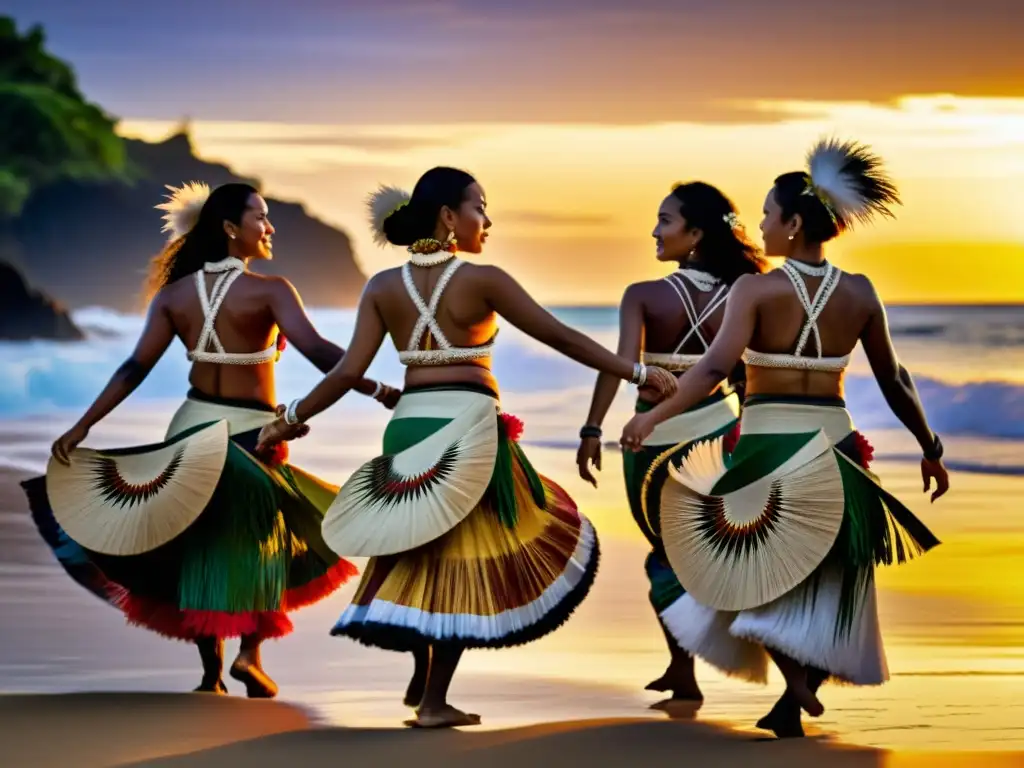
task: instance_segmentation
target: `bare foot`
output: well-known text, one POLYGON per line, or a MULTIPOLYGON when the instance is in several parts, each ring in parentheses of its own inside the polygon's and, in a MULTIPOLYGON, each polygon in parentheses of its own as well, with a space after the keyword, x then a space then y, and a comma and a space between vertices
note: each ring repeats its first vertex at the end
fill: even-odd
POLYGON ((801 738, 805 736, 800 716, 800 709, 792 695, 787 691, 781 697, 770 712, 757 721, 756 727, 762 730, 770 731, 778 738, 801 738))
POLYGON ((666 672, 662 677, 655 680, 645 686, 645 690, 660 692, 672 691, 672 698, 681 701, 703 701, 704 697, 695 679, 688 679, 684 678, 678 679, 666 672))
POLYGON ((805 711, 812 717, 819 717, 825 712, 824 707, 820 701, 816 696, 805 684, 790 685, 787 690, 793 700, 805 711))
POLYGON ((448 705, 446 705, 435 709, 421 707, 417 713, 417 718, 405 721, 405 725, 418 728, 438 728, 468 726, 481 724, 481 717, 477 714, 467 713, 448 705))
POLYGON ((426 676, 414 675, 409 684, 403 700, 404 705, 413 708, 417 708, 420 704, 422 700, 426 685, 426 676))
POLYGON ((256 665, 238 659, 232 665, 229 672, 231 677, 245 684, 248 698, 274 698, 278 692, 278 686, 262 669, 256 665))
POLYGON ((222 679, 218 678, 215 682, 209 682, 204 679, 199 686, 194 689, 194 692, 209 693, 220 695, 227 695, 228 691, 222 679))

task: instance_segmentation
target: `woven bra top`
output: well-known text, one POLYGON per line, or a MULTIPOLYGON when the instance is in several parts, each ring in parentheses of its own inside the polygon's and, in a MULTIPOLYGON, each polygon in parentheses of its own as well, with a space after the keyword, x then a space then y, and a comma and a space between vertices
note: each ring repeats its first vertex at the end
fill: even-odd
POLYGON ((466 262, 453 258, 440 277, 427 304, 413 282, 411 265, 408 261, 402 268, 402 277, 407 293, 419 312, 419 317, 414 327, 406 350, 399 351, 399 361, 406 366, 435 366, 455 364, 485 359, 491 357, 495 336, 483 345, 470 347, 456 347, 449 342, 436 319, 436 313, 442 295, 452 276, 466 262), (420 349, 420 343, 426 333, 426 349, 420 349))
POLYGON ((704 354, 685 354, 680 351, 692 337, 696 336, 703 346, 706 353, 710 344, 701 330, 701 325, 727 300, 729 287, 712 275, 699 270, 683 268, 663 278, 673 289, 679 297, 690 324, 690 329, 672 352, 668 353, 643 352, 643 363, 650 365, 655 365, 672 372, 685 372, 697 364, 704 354), (686 287, 686 282, 690 282, 699 292, 708 293, 718 288, 704 310, 699 312, 686 287))
POLYGON ((217 315, 228 291, 235 280, 245 272, 245 263, 232 257, 218 262, 206 263, 203 269, 194 273, 194 278, 204 317, 204 322, 195 348, 187 353, 188 359, 193 362, 211 363, 227 365, 256 365, 277 360, 280 354, 276 342, 264 350, 248 353, 235 353, 226 351, 214 327, 217 315), (218 273, 208 296, 206 289, 205 275, 209 273, 218 273))
POLYGON ((743 362, 749 366, 779 369, 806 370, 829 372, 843 372, 851 362, 851 354, 839 357, 826 357, 822 355, 822 344, 817 321, 841 280, 842 271, 828 263, 823 279, 812 300, 798 268, 788 261, 780 268, 789 279, 806 314, 806 318, 792 354, 759 352, 748 348, 743 355, 743 362), (804 349, 813 335, 817 349, 817 356, 804 356, 804 349))

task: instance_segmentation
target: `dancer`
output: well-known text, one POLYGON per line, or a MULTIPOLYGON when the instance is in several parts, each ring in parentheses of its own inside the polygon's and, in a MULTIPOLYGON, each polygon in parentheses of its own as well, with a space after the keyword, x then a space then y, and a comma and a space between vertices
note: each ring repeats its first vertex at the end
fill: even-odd
MULTIPOLYGON (((679 269, 662 279, 633 284, 626 289, 620 308, 619 355, 682 373, 698 362, 721 325, 729 289, 741 275, 765 272, 766 263, 745 235, 731 201, 716 188, 700 181, 677 185, 661 203, 654 231, 658 261, 678 263, 679 269)), ((665 634, 672 659, 663 676, 647 685, 646 690, 671 691, 674 699, 703 700, 695 677, 693 657, 678 645, 664 627, 662 617, 684 593, 666 558, 660 536, 659 501, 669 462, 677 463, 699 439, 732 434, 738 425, 740 398, 733 387, 742 383, 743 368, 741 364, 702 401, 688 411, 667 419, 645 440, 641 451, 622 453, 627 496, 634 519, 653 548, 643 564, 650 584, 650 600, 665 634)), ((601 425, 618 390, 619 380, 603 373, 598 376, 587 421, 581 429, 577 461, 580 477, 597 487, 591 468, 601 470, 601 425)), ((654 399, 650 391, 640 390, 635 408, 639 414, 651 410, 654 399)))
MULTIPOLYGON (((293 629, 286 613, 324 598, 357 572, 353 565, 337 556, 323 542, 319 523, 338 489, 286 463, 287 451, 254 454, 259 429, 275 418, 274 366, 286 338, 323 372, 331 369, 345 352, 316 333, 289 281, 248 273, 248 262, 272 258, 272 228, 265 199, 250 185, 232 183, 211 191, 203 184, 186 184, 161 205, 170 241, 153 265, 150 287, 153 294, 146 323, 135 349, 79 421, 54 443, 46 476, 24 482, 35 523, 67 572, 82 585, 123 611, 129 623, 198 645, 204 673, 197 691, 226 694, 222 674, 225 637, 241 637, 240 651, 229 672, 244 684, 249 697, 274 697, 278 687, 262 668, 259 648, 265 639, 284 636, 293 629), (191 390, 168 426, 164 442, 119 450, 76 449, 92 427, 130 395, 149 374, 176 336, 189 350, 191 390)), ((399 392, 367 379, 355 388, 393 408, 399 392)))
POLYGON ((407 369, 404 392, 383 437, 383 454, 359 468, 342 488, 323 524, 325 540, 344 556, 371 556, 352 603, 331 631, 371 646, 414 653, 415 670, 404 700, 418 711, 410 726, 445 727, 478 724, 481 718, 449 706, 446 691, 465 648, 501 648, 537 640, 562 624, 590 591, 600 554, 594 528, 563 489, 535 470, 517 442, 523 424, 501 410, 490 360, 498 314, 538 340, 584 364, 641 385, 646 381, 663 394, 674 392, 675 376, 618 356, 557 321, 500 268, 468 264, 456 258, 456 252, 481 253, 491 225, 482 188, 470 174, 441 166, 423 174, 411 195, 384 187, 369 202, 377 241, 409 247, 409 262, 373 276, 361 298, 351 348, 338 366, 304 398, 292 402, 283 416, 262 430, 261 446, 297 435, 303 424, 345 395, 372 361, 386 334, 391 336, 407 369))
POLYGON ((747 367, 747 388, 739 442, 726 461, 714 440, 697 446, 678 468, 673 466, 661 497, 662 534, 668 559, 687 592, 668 628, 682 647, 730 674, 765 683, 769 655, 786 679, 786 693, 759 725, 781 737, 802 735, 801 708, 816 717, 824 711, 816 690, 827 677, 858 685, 881 685, 889 676, 879 627, 873 574, 875 565, 899 563, 938 544, 932 533, 867 470, 872 449, 854 427, 843 401, 843 375, 857 341, 861 342, 887 403, 921 444, 921 470, 926 492, 934 482, 933 502, 949 490, 941 440, 930 429, 911 377, 898 361, 888 331, 884 308, 867 277, 846 274, 824 259, 823 245, 858 222, 890 214, 898 194, 875 155, 860 145, 829 140, 818 143, 809 154, 809 171, 782 174, 766 197, 762 225, 766 254, 787 257, 783 267, 765 275, 740 278, 732 289, 721 330, 702 360, 681 378, 677 394, 648 412, 634 417, 622 433, 623 446, 636 451, 658 423, 698 402, 742 357, 747 367))

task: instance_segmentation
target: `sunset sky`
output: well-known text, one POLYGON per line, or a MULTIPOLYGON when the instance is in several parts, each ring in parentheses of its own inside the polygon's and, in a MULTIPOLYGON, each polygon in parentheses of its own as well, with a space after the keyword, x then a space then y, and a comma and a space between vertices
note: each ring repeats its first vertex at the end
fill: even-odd
POLYGON ((887 162, 905 201, 897 220, 854 232, 835 243, 830 257, 849 270, 866 270, 890 302, 1024 301, 1024 10, 1013 0, 949 4, 915 0, 833 3, 805 0, 695 2, 586 0, 310 2, 217 2, 137 3, 124 0, 8 0, 4 7, 22 24, 44 23, 54 52, 74 63, 86 94, 122 118, 125 134, 160 138, 187 114, 199 152, 264 180, 267 193, 306 202, 312 212, 349 230, 365 272, 399 263, 403 253, 374 248, 365 225, 362 199, 379 183, 411 184, 431 164, 456 164, 478 175, 487 192, 495 227, 485 260, 503 263, 546 303, 614 303, 628 282, 661 274, 649 235, 658 203, 674 181, 700 178, 720 186, 738 205, 743 221, 756 237, 762 200, 776 174, 801 168, 808 145, 825 133, 869 142, 887 162))

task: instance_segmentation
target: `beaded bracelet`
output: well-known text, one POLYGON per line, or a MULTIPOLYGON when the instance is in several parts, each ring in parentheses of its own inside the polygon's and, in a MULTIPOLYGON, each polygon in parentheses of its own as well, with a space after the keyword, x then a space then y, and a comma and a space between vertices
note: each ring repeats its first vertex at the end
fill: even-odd
POLYGON ((924 451, 924 459, 934 462, 942 459, 944 452, 944 447, 938 435, 934 434, 934 442, 931 449, 924 451))

